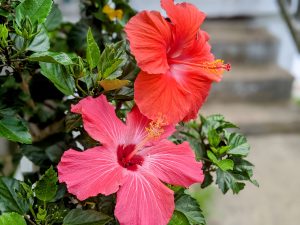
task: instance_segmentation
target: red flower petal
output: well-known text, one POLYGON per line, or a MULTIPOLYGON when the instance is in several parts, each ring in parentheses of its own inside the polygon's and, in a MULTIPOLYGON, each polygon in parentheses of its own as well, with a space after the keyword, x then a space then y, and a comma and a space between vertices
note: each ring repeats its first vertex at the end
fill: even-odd
POLYGON ((168 47, 172 40, 172 36, 170 26, 166 20, 161 16, 159 12, 153 11, 142 11, 132 18, 130 20, 125 27, 125 31, 129 40, 130 44, 130 48, 135 57, 139 67, 143 70, 151 74, 164 73, 168 70, 169 66, 167 60, 167 53, 168 47))
POLYGON ((194 53, 196 51, 193 47, 194 40, 195 40, 201 25, 205 18, 205 14, 197 9, 194 5, 187 3, 183 3, 174 5, 174 0, 161 0, 162 8, 166 10, 167 14, 170 19, 172 24, 173 42, 169 47, 168 56, 170 58, 175 58, 180 55, 182 55, 182 52, 186 49, 193 49, 194 53))
POLYGON ((202 163, 196 161, 195 156, 192 150, 187 142, 182 143, 184 144, 177 145, 167 140, 165 140, 158 143, 154 146, 144 149, 141 153, 144 157, 145 160, 143 165, 148 171, 153 173, 157 177, 163 181, 170 184, 183 186, 188 187, 193 184, 198 182, 198 183, 203 181, 204 177, 202 170, 202 163))
POLYGON ((187 3, 174 4, 174 0, 161 0, 161 5, 162 7, 166 12, 171 21, 171 22, 175 27, 174 31, 176 34, 176 38, 175 36, 176 41, 175 45, 178 45, 178 42, 182 42, 183 40, 186 44, 194 39, 195 39, 197 33, 206 16, 204 13, 197 9, 194 5, 187 3))
MULTIPOLYGON (((185 68, 184 69, 190 73, 197 74, 201 79, 205 78, 209 80, 218 82, 221 80, 223 71, 228 69, 224 68, 229 65, 225 64, 221 64, 222 60, 216 60, 211 52, 211 47, 208 42, 208 34, 204 31, 199 31, 196 39, 190 42, 192 44, 188 47, 182 48, 180 53, 168 59, 172 69, 172 65, 181 65, 181 69, 185 68), (220 67, 219 69, 209 69, 209 67, 213 68, 220 67)), ((179 66, 174 66, 177 67, 179 66)))
POLYGON ((136 172, 128 172, 125 183, 121 187, 117 194, 117 202, 115 210, 115 214, 121 225, 166 225, 170 219, 172 215, 174 208, 174 201, 173 192, 169 189, 163 184, 154 176, 144 171, 140 170, 136 172))
POLYGON ((72 106, 71 111, 82 115, 84 128, 89 134, 93 138, 98 141, 100 141, 103 145, 115 143, 122 143, 123 138, 123 134, 125 130, 125 125, 116 115, 113 106, 107 102, 106 97, 102 95, 96 98, 88 97, 83 99, 77 104, 72 106))
POLYGON ((119 165, 116 151, 107 149, 101 146, 90 149, 83 152, 79 152, 71 149, 64 153, 58 166, 59 181, 67 184, 68 191, 73 194, 76 195, 79 200, 84 200, 89 197, 98 195, 99 193, 107 195, 117 192, 122 182, 124 168, 119 165))
POLYGON ((191 113, 190 111, 198 111, 200 107, 206 99, 210 87, 211 81, 193 72, 189 72, 184 68, 176 67, 166 74, 162 74, 156 75, 148 74, 142 71, 139 74, 135 82, 135 100, 141 111, 145 115, 149 118, 154 120, 160 114, 164 115, 169 123, 176 123, 184 119, 187 115, 191 113))

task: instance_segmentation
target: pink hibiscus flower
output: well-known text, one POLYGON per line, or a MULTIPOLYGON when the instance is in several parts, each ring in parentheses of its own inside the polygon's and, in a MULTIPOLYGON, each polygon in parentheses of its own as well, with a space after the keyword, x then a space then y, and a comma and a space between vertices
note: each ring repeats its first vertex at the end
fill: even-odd
POLYGON ((117 200, 115 214, 121 225, 166 225, 171 218, 174 208, 174 202, 173 191, 166 187, 161 181, 171 184, 187 187, 194 183, 203 181, 202 164, 196 161, 192 150, 187 142, 177 145, 165 139, 175 130, 173 126, 165 126, 163 119, 152 122, 140 113, 136 106, 129 114, 125 125, 115 114, 114 107, 107 102, 106 97, 102 96, 96 98, 88 97, 82 100, 76 105, 72 107, 72 112, 82 114, 84 129, 96 140, 103 145, 81 152, 70 149, 64 153, 58 166, 59 182, 65 182, 70 193, 76 195, 81 200, 100 194, 108 195, 117 192, 117 200))
POLYGON ((166 12, 170 20, 166 20, 158 11, 143 11, 139 13, 130 20, 125 27, 125 31, 130 44, 130 48, 141 70, 135 82, 135 101, 142 113, 152 120, 156 119, 158 113, 166 116, 167 123, 176 123, 182 120, 187 121, 196 117, 199 109, 205 101, 207 97, 213 81, 221 81, 223 71, 230 69, 230 64, 225 64, 219 59, 215 60, 208 42, 209 37, 207 33, 199 29, 206 15, 197 9, 194 5, 188 3, 174 4, 174 0, 161 0, 162 7, 166 12))

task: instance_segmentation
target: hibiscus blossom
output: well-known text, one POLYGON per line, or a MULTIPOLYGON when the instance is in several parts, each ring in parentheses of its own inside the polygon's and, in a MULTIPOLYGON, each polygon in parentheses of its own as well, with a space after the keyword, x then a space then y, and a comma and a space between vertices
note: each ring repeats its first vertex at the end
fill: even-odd
POLYGON ((208 43, 208 34, 199 29, 206 15, 200 11, 193 5, 188 3, 174 4, 173 0, 161 0, 162 7, 167 13, 169 20, 164 19, 160 13, 155 11, 142 11, 132 18, 124 28, 130 43, 130 48, 141 70, 135 82, 135 93, 134 98, 141 112, 149 118, 155 120, 158 114, 162 114, 166 116, 167 122, 171 123, 175 123, 182 120, 186 121, 195 118, 199 109, 206 99, 213 81, 220 81, 224 70, 230 70, 230 64, 224 64, 222 60, 215 60, 210 51, 211 49, 208 43))
POLYGON ((173 191, 166 187, 161 181, 171 184, 187 187, 194 183, 203 181, 202 164, 196 161, 193 153, 188 143, 177 145, 165 139, 175 131, 173 126, 166 126, 163 117, 153 122, 141 114, 138 108, 134 107, 127 117, 126 124, 118 119, 114 111, 114 107, 107 102, 106 97, 102 95, 96 98, 88 97, 82 100, 76 105, 72 107, 72 112, 82 114, 84 129, 96 140, 103 145, 81 152, 70 149, 64 153, 58 166, 59 182, 65 182, 70 193, 76 195, 81 200, 100 194, 108 195, 117 192, 117 198, 115 214, 121 225, 166 225, 171 218, 174 208, 174 202, 173 191))

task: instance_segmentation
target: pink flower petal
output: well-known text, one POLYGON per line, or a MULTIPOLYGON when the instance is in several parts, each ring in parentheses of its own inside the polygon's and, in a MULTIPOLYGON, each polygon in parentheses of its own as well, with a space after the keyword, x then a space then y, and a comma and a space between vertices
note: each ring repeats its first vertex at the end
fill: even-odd
POLYGON ((113 106, 107 102, 106 97, 102 95, 96 98, 88 97, 83 99, 77 104, 72 106, 71 111, 82 115, 84 128, 89 134, 93 138, 98 141, 100 141, 103 145, 115 143, 122 143, 125 129, 125 125, 116 115, 113 106))
POLYGON ((202 170, 202 163, 196 161, 195 156, 192 150, 187 142, 177 145, 167 140, 165 140, 158 143, 154 146, 143 149, 140 153, 144 158, 144 162, 143 167, 163 181, 175 185, 179 185, 187 187, 194 183, 202 182, 204 178, 202 170))
POLYGON ((121 225, 166 225, 170 219, 172 215, 174 208, 174 201, 173 192, 160 182, 156 177, 145 171, 140 170, 135 172, 128 172, 125 183, 121 187, 117 194, 117 202, 115 210, 115 214, 121 225))
POLYGON ((101 146, 90 149, 83 152, 79 152, 71 149, 64 153, 58 166, 58 171, 59 181, 67 184, 68 191, 73 194, 76 195, 79 200, 83 200, 89 197, 98 195, 99 193, 107 195, 117 192, 122 182, 124 168, 119 165, 117 158, 117 153, 114 151, 101 146))
MULTIPOLYGON (((146 129, 151 121, 150 119, 149 119, 141 113, 137 106, 134 106, 132 110, 128 113, 126 121, 127 128, 126 137, 126 143, 131 144, 138 144, 140 143, 147 137, 148 133, 146 129)), ((167 138, 174 133, 176 129, 174 125, 168 125, 161 127, 164 129, 164 133, 158 138, 154 140, 151 140, 151 143, 167 138)))
POLYGON ((152 120, 150 120, 142 114, 140 112, 137 106, 134 106, 131 111, 127 114, 126 123, 127 128, 126 135, 126 142, 128 142, 130 144, 139 144, 142 140, 146 138, 147 136, 146 128, 151 121, 152 120))

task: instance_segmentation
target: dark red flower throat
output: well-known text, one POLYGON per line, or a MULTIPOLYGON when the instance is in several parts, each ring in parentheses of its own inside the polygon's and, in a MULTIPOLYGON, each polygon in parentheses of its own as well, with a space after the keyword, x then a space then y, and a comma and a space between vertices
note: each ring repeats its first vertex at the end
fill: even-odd
POLYGON ((117 149, 117 152, 118 162, 121 166, 130 170, 134 171, 138 169, 138 165, 142 165, 144 161, 144 159, 143 157, 139 155, 135 155, 131 156, 132 155, 131 153, 135 150, 136 146, 137 145, 131 144, 126 146, 122 145, 119 145, 117 149))

